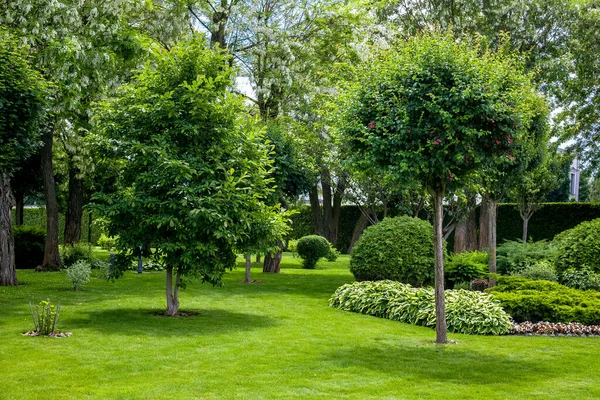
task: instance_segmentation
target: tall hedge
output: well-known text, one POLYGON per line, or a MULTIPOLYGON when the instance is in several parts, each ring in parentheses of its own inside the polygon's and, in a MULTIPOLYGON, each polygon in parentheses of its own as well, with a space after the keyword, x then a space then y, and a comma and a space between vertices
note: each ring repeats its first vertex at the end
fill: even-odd
MULTIPOLYGON (((533 215, 529 223, 528 233, 531 238, 536 241, 544 239, 552 240, 556 234, 572 228, 582 222, 600 218, 600 203, 567 202, 563 203, 547 203, 533 215)), ((499 244, 505 240, 514 240, 522 238, 522 220, 514 204, 507 203, 498 205, 497 240, 499 244)), ((342 253, 346 253, 350 243, 355 225, 360 216, 360 209, 355 206, 348 205, 342 207, 340 221, 337 249, 342 253)), ((298 209, 299 213, 292 217, 292 229, 288 237, 290 239, 298 239, 307 235, 314 234, 310 206, 303 206, 298 209)), ((448 238, 448 249, 453 249, 453 234, 448 238)))

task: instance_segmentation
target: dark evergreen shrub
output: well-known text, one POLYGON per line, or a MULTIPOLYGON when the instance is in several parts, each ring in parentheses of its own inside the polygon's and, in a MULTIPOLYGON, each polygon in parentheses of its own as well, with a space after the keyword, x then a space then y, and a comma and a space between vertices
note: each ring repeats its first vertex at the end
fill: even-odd
POLYGON ((559 234, 555 237, 554 242, 558 250, 558 255, 556 258, 556 267, 558 275, 562 275, 566 270, 571 268, 578 269, 588 268, 596 273, 600 273, 600 218, 590 221, 584 222, 571 229, 565 231, 559 234))
POLYGON ((413 286, 420 286, 431 284, 434 278, 434 261, 433 228, 429 222, 406 216, 388 218, 366 229, 353 248, 350 264, 350 269, 357 281, 374 281, 387 279, 407 283, 413 286))
POLYGON ((68 245, 62 246, 60 254, 62 266, 66 268, 72 265, 81 260, 86 262, 93 266, 96 263, 90 246, 86 243, 77 243, 73 245, 68 245))
POLYGON ((541 240, 536 242, 523 242, 521 239, 513 241, 506 241, 497 247, 497 272, 503 274, 517 274, 534 264, 544 260, 552 260, 555 258, 557 249, 553 243, 545 240, 541 240))
POLYGON ((37 266, 42 264, 44 254, 45 240, 46 235, 45 231, 39 228, 30 226, 13 226, 13 234, 15 246, 15 260, 16 268, 21 269, 35 269, 37 266))
POLYGON ((297 246, 297 253, 303 260, 303 268, 310 269, 314 269, 319 259, 328 256, 330 252, 330 243, 324 237, 317 235, 308 235, 299 239, 297 246))
POLYGON ((487 274, 488 270, 488 255, 484 252, 475 251, 471 252, 464 252, 450 256, 444 267, 445 277, 449 284, 448 286, 452 285, 457 290, 456 284, 464 282, 468 285, 472 280, 484 278, 487 274))

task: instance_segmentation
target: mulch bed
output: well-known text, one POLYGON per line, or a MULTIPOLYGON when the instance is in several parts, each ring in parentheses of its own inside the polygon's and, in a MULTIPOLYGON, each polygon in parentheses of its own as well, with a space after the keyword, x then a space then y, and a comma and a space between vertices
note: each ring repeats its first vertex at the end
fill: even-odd
POLYGON ((33 337, 38 336, 42 336, 58 338, 62 338, 71 336, 73 334, 70 332, 61 332, 57 331, 49 334, 47 335, 42 335, 40 332, 36 331, 29 331, 21 334, 24 336, 29 336, 33 337))

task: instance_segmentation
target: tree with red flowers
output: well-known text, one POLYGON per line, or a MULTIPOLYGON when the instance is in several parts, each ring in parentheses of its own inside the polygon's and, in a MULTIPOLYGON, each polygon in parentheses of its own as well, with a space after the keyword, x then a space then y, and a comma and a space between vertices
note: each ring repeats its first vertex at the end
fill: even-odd
POLYGON ((445 314, 442 222, 444 196, 456 189, 471 186, 484 164, 488 169, 492 159, 497 166, 515 163, 522 144, 526 142, 529 126, 535 112, 533 104, 539 104, 539 98, 529 77, 524 73, 519 60, 501 49, 497 52, 488 51, 477 40, 459 42, 452 36, 427 34, 412 38, 382 55, 372 63, 346 98, 340 128, 350 150, 359 163, 376 165, 405 182, 417 181, 430 193, 434 211, 436 321, 436 343, 447 343, 447 334, 445 314))

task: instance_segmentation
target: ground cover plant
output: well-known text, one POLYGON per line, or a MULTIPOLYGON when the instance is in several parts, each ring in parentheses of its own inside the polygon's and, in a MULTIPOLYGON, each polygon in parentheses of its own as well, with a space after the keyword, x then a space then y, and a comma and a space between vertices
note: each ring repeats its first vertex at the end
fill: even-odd
POLYGON ((330 308, 327 302, 337 288, 354 280, 348 270, 349 256, 343 255, 334 263, 322 261, 315 270, 301 269, 301 260, 285 253, 280 274, 263 274, 261 264, 253 264, 252 273, 263 285, 240 285, 244 275, 244 260, 238 257, 238 268, 224 275, 224 287, 218 288, 192 281, 181 295, 185 311, 195 312, 196 316, 168 318, 156 315, 164 310, 162 290, 165 272, 128 273, 113 283, 94 277, 83 291, 74 292, 63 271, 43 274, 28 270, 18 270, 20 286, 0 288, 0 383, 3 398, 92 399, 161 399, 184 398, 230 399, 234 398, 323 399, 370 399, 393 398, 418 399, 494 399, 542 397, 549 399, 578 398, 600 398, 600 388, 592 371, 600 370, 600 341, 594 338, 449 335, 459 344, 440 347, 434 344, 435 333, 432 329, 330 308), (62 339, 21 336, 32 324, 28 301, 48 298, 61 301, 59 330, 72 332, 72 336, 62 339))
MULTIPOLYGON (((348 284, 338 288, 330 300, 331 306, 342 310, 356 312, 413 324, 431 327, 435 327, 435 296, 432 288, 414 288, 409 285, 387 280, 373 282, 367 281, 348 284)), ((509 333, 512 326, 509 315, 505 313, 492 296, 479 292, 460 290, 445 290, 448 331, 468 334, 499 335, 509 333)))

